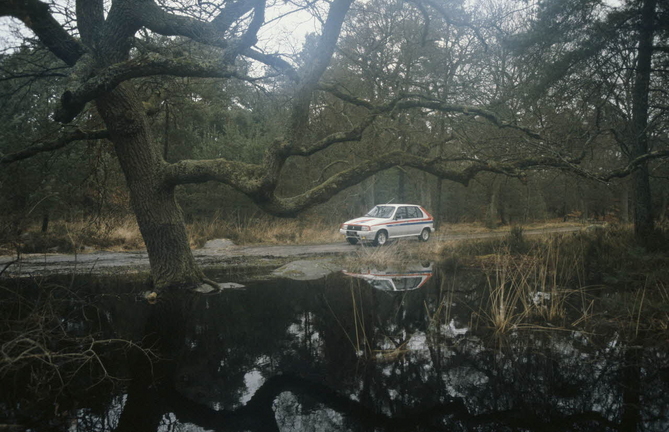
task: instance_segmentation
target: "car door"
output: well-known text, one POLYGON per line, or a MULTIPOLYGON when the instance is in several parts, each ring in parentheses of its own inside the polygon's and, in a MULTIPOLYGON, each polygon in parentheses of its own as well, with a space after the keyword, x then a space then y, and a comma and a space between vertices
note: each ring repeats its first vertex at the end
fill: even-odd
POLYGON ((406 225, 409 218, 409 207, 405 206, 398 207, 394 220, 395 219, 391 226, 391 232, 388 234, 392 237, 395 237, 407 235, 410 228, 406 225))
POLYGON ((421 223, 421 219, 423 219, 423 214, 421 210, 416 206, 412 206, 407 209, 408 218, 405 231, 406 235, 419 235, 424 225, 421 223))

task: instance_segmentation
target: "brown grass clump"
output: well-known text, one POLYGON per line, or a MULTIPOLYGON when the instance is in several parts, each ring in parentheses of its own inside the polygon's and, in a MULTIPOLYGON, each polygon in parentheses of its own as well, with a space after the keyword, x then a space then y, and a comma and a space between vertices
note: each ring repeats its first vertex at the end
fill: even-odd
POLYGON ((669 318, 669 263, 666 233, 660 229, 653 238, 645 242, 638 242, 629 228, 621 226, 612 226, 559 235, 534 236, 530 239, 524 239, 518 230, 505 238, 446 244, 440 255, 448 262, 452 260, 458 266, 466 265, 480 268, 486 273, 489 296, 478 315, 478 323, 493 328, 497 335, 524 328, 534 328, 548 325, 552 328, 579 328, 580 330, 614 328, 632 337, 658 332, 667 335, 669 318))
MULTIPOLYGON (((439 227, 438 234, 466 234, 489 233, 503 233, 510 232, 517 225, 513 224, 507 225, 500 225, 492 229, 483 222, 461 222, 457 223, 442 223, 439 227)), ((574 220, 565 222, 561 219, 551 219, 547 220, 529 222, 522 225, 524 230, 539 229, 546 229, 562 227, 584 227, 584 222, 574 220)))

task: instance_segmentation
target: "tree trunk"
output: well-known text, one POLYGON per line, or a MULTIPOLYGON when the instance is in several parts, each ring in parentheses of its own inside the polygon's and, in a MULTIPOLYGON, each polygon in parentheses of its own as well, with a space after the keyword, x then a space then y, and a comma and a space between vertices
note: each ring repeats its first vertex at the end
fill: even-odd
MULTIPOLYGON (((655 17, 656 0, 643 0, 640 24, 637 63, 633 92, 632 139, 630 155, 631 159, 647 153, 649 148, 647 127, 648 127, 649 94, 653 48, 654 21, 655 17)), ((652 199, 648 165, 645 161, 633 174, 632 182, 634 193, 634 229, 636 237, 640 240, 644 241, 651 238, 654 228, 654 223, 652 213, 652 199)))
POLYGON ((628 223, 630 219, 629 216, 629 187, 627 181, 623 181, 621 184, 621 199, 620 197, 621 205, 620 218, 623 223, 628 223))
POLYGON ((397 201, 395 202, 401 203, 405 203, 406 201, 405 195, 406 181, 406 174, 403 168, 399 168, 398 174, 398 188, 397 201))
POLYGON ((162 158, 160 145, 153 139, 142 105, 131 86, 125 83, 97 100, 98 111, 106 124, 129 189, 131 204, 137 219, 138 225, 146 245, 151 267, 153 282, 157 290, 172 286, 191 286, 201 283, 205 277, 196 264, 190 248, 182 212, 176 201, 173 186, 166 185, 162 177, 162 172, 167 163, 162 158))
POLYGON ((657 217, 659 221, 665 221, 667 217, 667 208, 669 200, 666 190, 664 190, 662 194, 662 204, 661 204, 659 213, 657 217))
POLYGON ((43 233, 45 233, 48 231, 49 223, 49 214, 48 210, 45 210, 43 214, 41 229, 42 234, 43 233))
POLYGON ((500 183, 496 175, 492 181, 489 200, 488 209, 486 216, 486 226, 491 229, 497 227, 497 219, 499 215, 498 207, 498 203, 500 190, 500 183))
POLYGON ((442 195, 443 183, 443 179, 437 178, 436 192, 435 209, 435 228, 439 228, 443 219, 445 219, 442 213, 443 211, 443 200, 442 195))

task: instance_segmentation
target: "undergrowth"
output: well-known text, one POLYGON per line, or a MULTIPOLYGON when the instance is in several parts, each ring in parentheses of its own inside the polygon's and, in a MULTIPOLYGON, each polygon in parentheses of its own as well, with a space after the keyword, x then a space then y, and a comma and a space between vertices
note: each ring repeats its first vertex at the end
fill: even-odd
MULTIPOLYGON (((0 231, 0 254, 31 253, 71 253, 89 250, 136 250, 145 248, 140 231, 133 217, 104 220, 55 221, 51 223, 47 232, 42 232, 39 226, 29 227, 20 233, 13 233, 9 230, 0 231)), ((343 240, 336 225, 314 217, 306 217, 294 219, 283 219, 260 214, 252 216, 243 216, 239 214, 224 218, 219 215, 207 220, 194 222, 187 224, 190 245, 194 248, 202 247, 209 239, 227 238, 238 244, 292 244, 329 243, 343 240)))
POLYGON ((55 408, 57 413, 67 409, 70 388, 77 385, 90 389, 101 386, 109 391, 110 386, 125 380, 125 372, 118 367, 120 358, 125 358, 131 351, 153 361, 156 356, 149 350, 143 349, 130 340, 120 338, 109 332, 110 324, 107 320, 107 316, 92 300, 66 284, 25 280, 0 280, 0 348, 0 388, 8 389, 2 397, 23 402, 19 405, 23 411, 47 412, 55 408))
POLYGON ((616 226, 579 231, 568 234, 526 238, 520 229, 513 230, 503 239, 482 240, 447 244, 440 253, 447 267, 453 268, 472 267, 481 268, 486 274, 488 296, 477 318, 477 323, 488 326, 498 333, 504 333, 521 328, 548 325, 552 328, 572 328, 587 329, 591 326, 614 328, 634 337, 649 332, 667 332, 669 320, 669 248, 666 230, 659 228, 650 241, 638 242, 630 228, 616 226))

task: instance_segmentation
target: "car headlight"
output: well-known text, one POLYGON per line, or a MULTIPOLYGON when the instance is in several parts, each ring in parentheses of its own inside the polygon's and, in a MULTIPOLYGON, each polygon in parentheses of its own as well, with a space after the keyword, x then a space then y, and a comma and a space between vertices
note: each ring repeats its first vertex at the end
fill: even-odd
POLYGON ((361 229, 363 231, 369 231, 372 229, 368 226, 362 226, 361 229))

